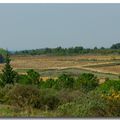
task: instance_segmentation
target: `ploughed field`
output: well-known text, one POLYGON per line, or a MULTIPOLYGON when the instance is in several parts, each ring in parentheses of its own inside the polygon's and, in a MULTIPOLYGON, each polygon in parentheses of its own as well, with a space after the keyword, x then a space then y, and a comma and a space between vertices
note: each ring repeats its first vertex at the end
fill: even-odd
MULTIPOLYGON (((79 70, 78 69, 85 71, 97 72, 102 73, 108 73, 118 75, 120 74, 120 56, 118 55, 110 55, 106 56, 100 55, 86 55, 68 56, 33 56, 28 55, 26 56, 20 56, 15 55, 11 56, 11 64, 15 70, 19 72, 24 74, 29 69, 34 69, 40 71, 40 72, 45 71, 51 70, 51 71, 55 72, 55 70, 60 70, 75 69, 79 70)), ((0 71, 3 68, 4 64, 0 64, 0 71)))

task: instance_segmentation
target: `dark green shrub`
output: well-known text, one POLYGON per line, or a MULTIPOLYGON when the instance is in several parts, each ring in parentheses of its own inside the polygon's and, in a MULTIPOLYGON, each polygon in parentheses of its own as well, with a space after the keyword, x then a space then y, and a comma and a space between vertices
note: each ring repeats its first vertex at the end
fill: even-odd
POLYGON ((62 74, 61 77, 60 75, 56 81, 55 86, 56 89, 67 88, 73 88, 74 82, 74 78, 70 77, 72 76, 66 74, 62 74))
POLYGON ((31 69, 32 70, 27 71, 27 75, 19 75, 19 78, 18 83, 25 85, 34 85, 39 86, 41 78, 40 77, 39 73, 31 69))
POLYGON ((93 75, 95 74, 88 73, 84 73, 80 75, 75 81, 74 87, 78 89, 79 87, 79 89, 83 89, 87 91, 89 91, 95 89, 99 84, 99 82, 96 76, 93 75))
POLYGON ((28 79, 31 84, 38 85, 39 83, 40 78, 40 74, 32 69, 30 70, 28 70, 27 73, 28 79))
POLYGON ((11 63, 11 60, 9 54, 7 53, 6 57, 5 61, 6 59, 6 63, 2 71, 3 72, 1 76, 1 82, 0 82, 2 86, 5 86, 7 84, 14 84, 16 81, 17 83, 18 77, 17 71, 16 73, 11 66, 10 61, 11 63))

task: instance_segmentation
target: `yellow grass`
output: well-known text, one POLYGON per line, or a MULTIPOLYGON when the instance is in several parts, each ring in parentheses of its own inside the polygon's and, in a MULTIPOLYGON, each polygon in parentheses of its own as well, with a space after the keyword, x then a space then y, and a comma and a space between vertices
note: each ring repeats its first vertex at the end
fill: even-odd
POLYGON ((98 70, 98 69, 102 71, 113 73, 117 73, 120 74, 120 65, 114 65, 116 66, 111 66, 99 67, 95 69, 98 70))
MULTIPOLYGON (((11 65, 12 65, 14 69, 45 69, 57 69, 74 68, 80 68, 93 71, 108 73, 118 73, 116 74, 120 73, 120 66, 108 66, 104 67, 92 68, 87 67, 87 68, 84 66, 93 65, 104 64, 108 64, 113 62, 114 59, 120 59, 120 56, 115 55, 111 56, 112 55, 107 56, 95 55, 78 55, 76 56, 11 56, 12 62, 11 60, 11 65), (93 62, 89 61, 92 60, 93 60, 93 62), (112 61, 110 61, 111 59, 112 61)), ((0 70, 2 69, 4 65, 2 64, 0 64, 0 70)))

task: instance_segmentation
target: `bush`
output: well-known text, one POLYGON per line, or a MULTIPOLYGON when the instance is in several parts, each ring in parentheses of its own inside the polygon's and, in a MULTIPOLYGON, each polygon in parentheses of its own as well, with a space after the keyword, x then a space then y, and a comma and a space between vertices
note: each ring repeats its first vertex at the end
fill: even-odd
POLYGON ((53 110, 57 108, 60 102, 59 98, 57 94, 57 91, 53 89, 42 89, 41 91, 40 89, 41 99, 41 106, 42 104, 41 108, 45 110, 45 109, 48 110, 53 110))
POLYGON ((53 88, 55 84, 56 83, 54 79, 50 78, 51 79, 47 79, 46 82, 45 80, 43 84, 41 80, 41 83, 39 84, 42 84, 43 88, 53 88))
POLYGON ((25 85, 34 85, 39 86, 41 78, 40 77, 39 73, 35 71, 32 69, 28 71, 27 70, 27 75, 19 75, 19 78, 18 83, 25 85))
POLYGON ((119 110, 120 105, 120 101, 111 101, 107 99, 102 98, 101 95, 101 94, 93 92, 91 93, 90 93, 82 97, 80 97, 80 99, 76 101, 74 101, 61 105, 58 107, 58 111, 59 111, 62 117, 119 117, 120 115, 120 108, 119 110))
POLYGON ((2 103, 6 102, 5 96, 13 87, 13 85, 11 84, 6 84, 4 88, 0 88, 0 102, 2 103))
POLYGON ((19 75, 19 78, 18 83, 25 85, 30 85, 31 83, 31 81, 29 80, 27 75, 19 75))
POLYGON ((56 92, 54 90, 50 89, 43 89, 39 90, 38 88, 28 85, 27 86, 23 85, 15 85, 6 95, 7 102, 8 104, 22 108, 26 108, 27 106, 35 108, 51 110, 56 109, 59 104, 59 99, 56 95, 56 92))
POLYGON ((63 89, 62 89, 58 92, 58 96, 60 100, 60 104, 63 104, 77 100, 78 98, 83 96, 85 93, 83 91, 79 90, 63 89))
POLYGON ((78 89, 78 88, 83 89, 86 91, 89 91, 95 89, 99 84, 99 82, 96 76, 93 75, 95 74, 88 73, 84 73, 80 75, 75 81, 74 87, 78 89))
POLYGON ((99 86, 97 90, 102 93, 108 94, 109 93, 113 90, 118 91, 120 91, 120 80, 109 80, 105 82, 99 86))
POLYGON ((12 105, 20 107, 33 106, 35 105, 33 104, 36 104, 39 100, 39 98, 40 94, 39 89, 36 88, 32 86, 17 85, 16 85, 11 89, 10 90, 6 95, 7 101, 7 102, 12 105))
POLYGON ((13 70, 13 68, 12 68, 10 63, 11 61, 9 54, 7 52, 6 59, 6 63, 2 71, 3 72, 1 76, 1 80, 0 84, 3 86, 5 86, 7 84, 13 84, 17 82, 18 78, 18 73, 13 70))
POLYGON ((27 73, 28 79, 31 84, 38 85, 39 84, 40 74, 32 69, 30 70, 28 70, 27 73))
POLYGON ((90 95, 85 95, 81 97, 76 101, 73 101, 62 105, 58 107, 58 111, 60 112, 62 116, 71 117, 100 117, 105 116, 106 112, 105 114, 104 107, 105 109, 104 102, 105 104, 104 100, 102 100, 99 96, 95 95, 92 94, 92 96, 90 95))
POLYGON ((60 75, 56 81, 55 86, 53 86, 57 89, 66 88, 73 88, 74 82, 74 78, 73 78, 69 75, 65 74, 61 74, 63 75, 60 75))

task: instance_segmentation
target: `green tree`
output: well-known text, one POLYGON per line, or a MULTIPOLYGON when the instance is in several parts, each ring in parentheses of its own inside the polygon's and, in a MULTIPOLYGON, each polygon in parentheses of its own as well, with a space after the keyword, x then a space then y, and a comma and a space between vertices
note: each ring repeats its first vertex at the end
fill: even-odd
POLYGON ((69 75, 65 74, 61 74, 63 75, 60 75, 56 81, 56 83, 55 88, 59 88, 57 89, 62 88, 73 88, 74 82, 74 78, 69 75))
POLYGON ((17 72, 14 71, 10 64, 11 60, 9 55, 8 52, 6 56, 5 63, 6 63, 2 71, 3 72, 1 76, 1 82, 4 87, 6 84, 14 84, 17 80, 18 76, 17 72))
POLYGON ((99 84, 99 82, 96 76, 93 75, 95 74, 88 73, 85 73, 81 74, 78 78, 77 80, 76 78, 75 85, 74 87, 77 88, 81 88, 87 91, 95 89, 99 84))
POLYGON ((40 78, 40 74, 32 69, 31 68, 28 72, 27 70, 28 79, 30 83, 31 84, 38 85, 39 83, 40 78))

